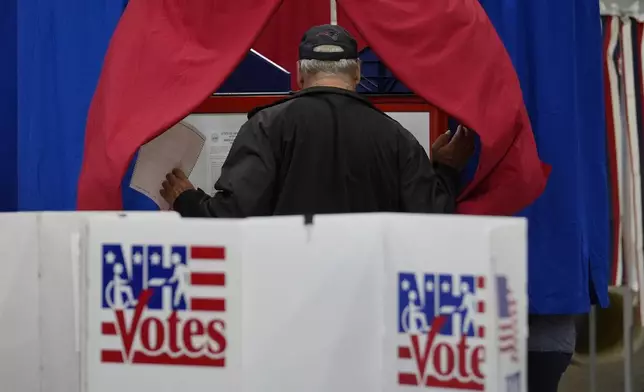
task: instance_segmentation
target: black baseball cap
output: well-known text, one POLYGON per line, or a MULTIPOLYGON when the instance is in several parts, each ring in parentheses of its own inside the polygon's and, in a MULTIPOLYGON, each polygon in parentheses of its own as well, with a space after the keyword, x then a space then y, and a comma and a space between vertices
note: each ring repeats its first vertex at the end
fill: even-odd
POLYGON ((341 27, 336 25, 322 25, 313 27, 306 32, 302 38, 299 48, 299 60, 307 60, 338 61, 344 59, 358 59, 358 48, 356 40, 350 35, 348 31, 341 27), (324 45, 331 45, 341 48, 336 52, 324 52, 316 51, 315 48, 324 45))

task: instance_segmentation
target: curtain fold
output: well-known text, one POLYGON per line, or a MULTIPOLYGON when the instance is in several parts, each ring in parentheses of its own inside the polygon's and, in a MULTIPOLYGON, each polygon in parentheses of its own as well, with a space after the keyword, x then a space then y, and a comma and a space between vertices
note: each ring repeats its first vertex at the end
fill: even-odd
POLYGON ((18 125, 16 157, 17 161, 18 195, 18 210, 74 210, 76 206, 77 182, 82 159, 84 134, 87 112, 96 84, 107 45, 114 28, 126 4, 126 0, 17 0, 17 101, 18 125))
POLYGON ((3 181, 3 190, 0 194, 0 212, 17 210, 17 190, 18 186, 17 167, 17 134, 18 130, 17 115, 17 0, 1 0, 0 5, 0 47, 3 53, 0 63, 0 166, 5 174, 3 181))

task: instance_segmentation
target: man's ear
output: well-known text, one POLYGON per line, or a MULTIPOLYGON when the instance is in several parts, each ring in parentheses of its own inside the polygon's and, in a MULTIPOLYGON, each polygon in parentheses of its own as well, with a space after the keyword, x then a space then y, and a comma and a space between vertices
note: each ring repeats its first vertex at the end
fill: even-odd
POLYGON ((359 60, 358 64, 358 68, 357 66, 356 74, 354 76, 355 85, 357 86, 360 83, 361 79, 361 64, 359 60))
POLYGON ((299 65, 299 61, 298 64, 296 66, 296 77, 298 85, 298 88, 301 89, 303 88, 304 82, 303 76, 300 72, 299 65))

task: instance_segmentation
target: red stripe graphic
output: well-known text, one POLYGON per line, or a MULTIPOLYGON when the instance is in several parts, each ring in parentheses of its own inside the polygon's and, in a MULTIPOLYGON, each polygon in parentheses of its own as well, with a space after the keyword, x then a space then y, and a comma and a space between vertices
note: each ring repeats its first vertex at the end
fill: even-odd
POLYGON ((225 286, 226 279, 224 273, 202 273, 192 272, 190 280, 191 285, 208 286, 225 286))
POLYGON ((410 373, 399 373, 398 376, 398 383, 401 385, 408 385, 415 386, 419 384, 415 375, 410 373))
POLYGON ((398 349, 398 358, 403 359, 411 359, 411 351, 409 347, 399 346, 398 349))
POLYGON ((213 298, 192 298, 190 301, 190 306, 191 310, 196 311, 207 311, 224 312, 226 307, 225 304, 225 299, 213 298))
POLYGON ((116 335, 116 326, 114 323, 110 322, 103 322, 101 325, 101 334, 104 335, 116 335))
POLYGON ((440 380, 433 376, 428 376, 425 382, 425 386, 430 388, 434 387, 438 388, 453 389, 475 391, 484 391, 484 384, 473 381, 466 382, 460 381, 455 378, 444 380, 440 380))
MULTIPOLYGON (((433 387, 466 390, 482 391, 484 389, 484 385, 475 381, 463 382, 456 379, 451 379, 442 381, 432 376, 427 376, 426 380, 424 383, 426 387, 433 387)), ((415 386, 419 385, 416 374, 400 372, 398 375, 398 384, 401 385, 415 386)))
POLYGON ((225 260, 226 254, 224 247, 204 247, 192 246, 190 255, 192 259, 206 259, 225 260))
POLYGON ((102 350, 101 353, 101 362, 106 363, 122 363, 123 361, 122 352, 119 350, 102 350))
MULTIPOLYGON (((173 358, 166 354, 162 354, 157 356, 149 356, 139 352, 135 352, 132 359, 132 363, 137 364, 159 364, 168 365, 191 366, 225 367, 225 358, 214 359, 207 357, 201 357, 193 358, 186 356, 182 356, 173 358)), ((124 363, 122 353, 117 350, 101 350, 101 362, 106 363, 124 363)))

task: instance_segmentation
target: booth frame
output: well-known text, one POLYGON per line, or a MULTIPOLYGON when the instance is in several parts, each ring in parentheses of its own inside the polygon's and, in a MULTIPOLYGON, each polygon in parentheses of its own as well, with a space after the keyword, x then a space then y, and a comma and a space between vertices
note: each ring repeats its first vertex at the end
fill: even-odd
MULTIPOLYGON (((420 97, 413 95, 365 95, 366 98, 379 109, 385 112, 427 112, 430 117, 430 145, 435 141, 438 136, 447 130, 448 124, 448 116, 443 112, 434 106, 426 102, 420 97)), ((192 114, 234 114, 247 113, 255 108, 268 105, 288 97, 288 95, 282 94, 218 94, 208 98, 193 111, 192 114)))

